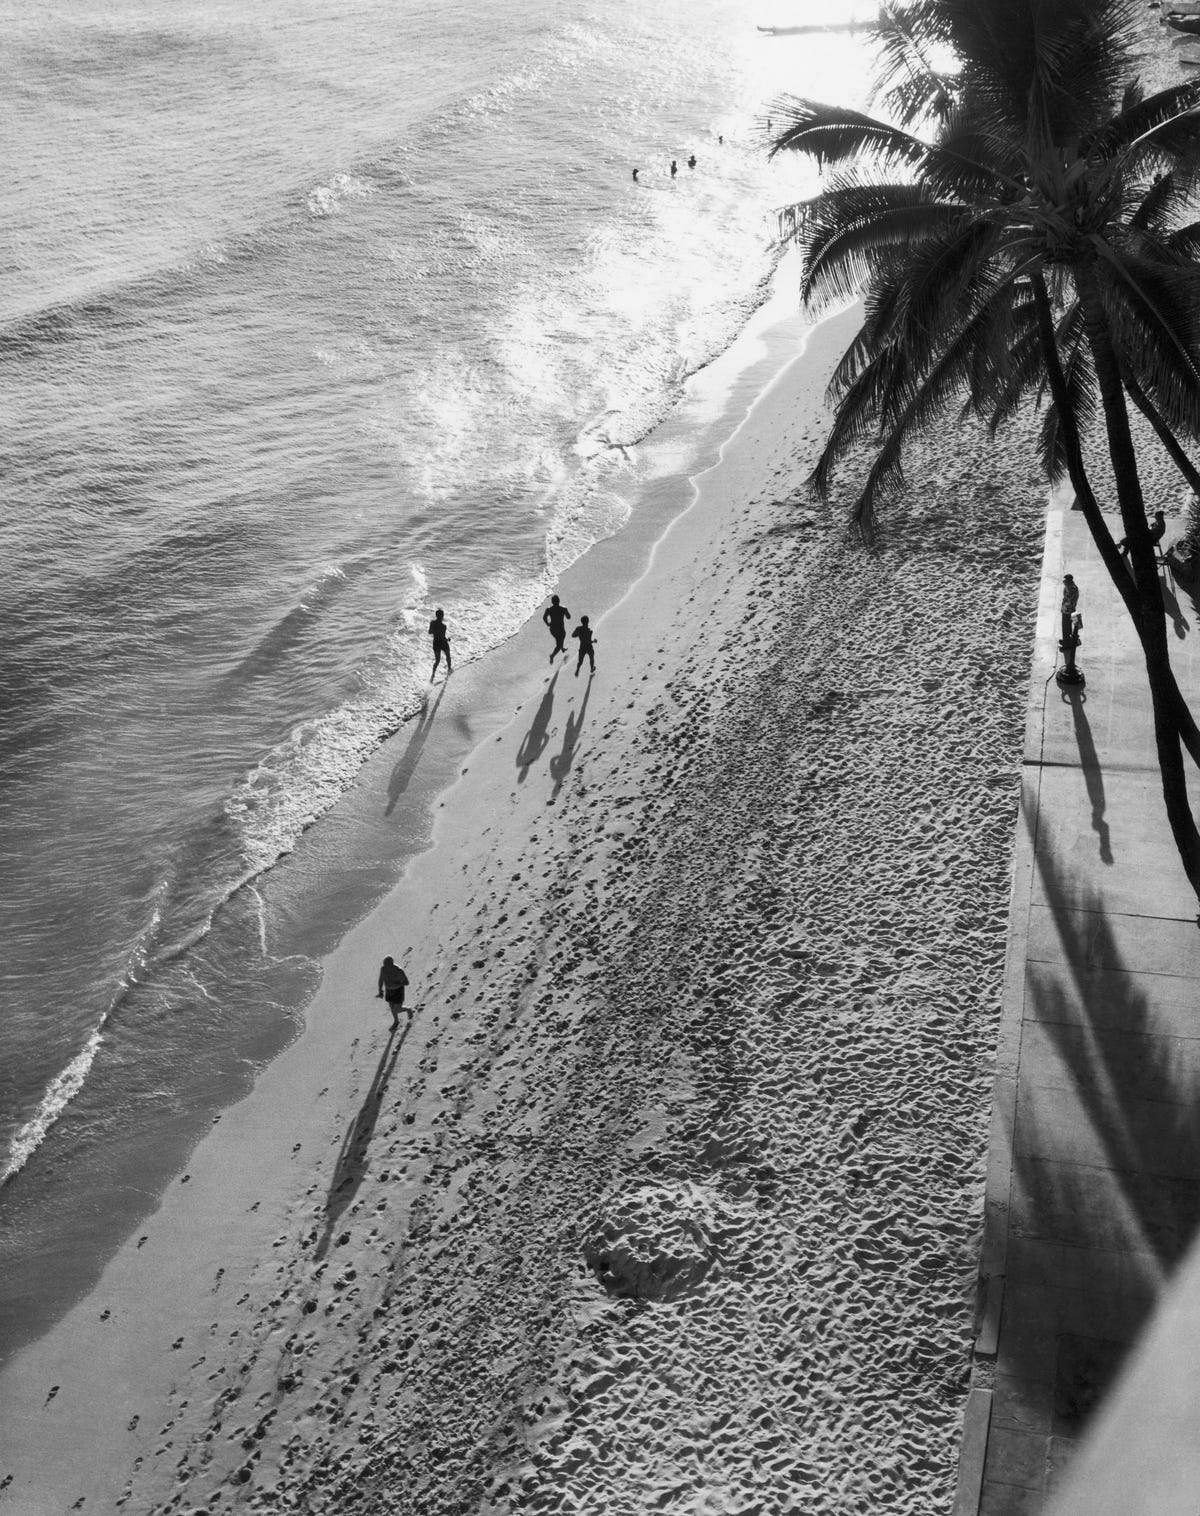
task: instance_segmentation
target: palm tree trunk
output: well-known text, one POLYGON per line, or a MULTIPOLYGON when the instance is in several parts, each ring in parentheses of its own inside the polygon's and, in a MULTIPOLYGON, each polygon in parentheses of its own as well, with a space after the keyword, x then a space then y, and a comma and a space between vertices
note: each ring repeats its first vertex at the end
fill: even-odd
MULTIPOLYGON (((1189 883, 1200 900, 1200 835, 1189 804, 1181 743, 1183 735, 1178 708, 1182 698, 1171 670, 1165 618, 1153 544, 1150 538, 1120 373, 1111 341, 1094 269, 1088 261, 1082 260, 1072 268, 1105 415, 1107 438, 1140 614, 1135 619, 1151 692, 1156 748, 1168 821, 1189 883)), ((1122 563, 1117 587, 1124 589, 1129 576, 1122 563)))
POLYGON ((1170 456, 1194 493, 1200 498, 1200 474, 1157 409, 1133 379, 1125 376, 1125 389, 1139 410, 1148 420, 1170 456))
MULTIPOLYGON (((1137 407, 1148 420, 1179 470, 1195 494, 1200 498, 1200 473, 1191 462, 1178 440, 1157 409, 1136 383, 1126 375, 1124 383, 1126 391, 1137 407)), ((1172 667, 1169 675, 1174 692, 1173 702, 1182 740, 1194 762, 1200 767, 1200 729, 1178 684, 1172 667)))
POLYGON ((1142 604, 1124 562, 1096 500, 1086 473, 1075 411, 1070 399, 1055 338, 1055 328, 1048 294, 1042 275, 1034 274, 1031 278, 1034 294, 1043 359, 1067 458, 1068 475, 1075 491, 1077 501, 1102 559, 1141 637, 1142 604))

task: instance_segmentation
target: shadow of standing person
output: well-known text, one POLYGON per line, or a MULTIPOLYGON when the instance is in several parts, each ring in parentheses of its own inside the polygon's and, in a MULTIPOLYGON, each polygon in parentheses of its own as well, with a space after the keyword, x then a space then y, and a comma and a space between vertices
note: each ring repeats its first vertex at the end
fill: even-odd
POLYGON ((557 669, 550 681, 529 729, 523 738, 517 756, 517 764, 520 771, 518 777, 519 783, 524 781, 531 766, 544 753, 549 741, 549 726, 553 709, 554 689, 558 674, 557 669))
POLYGON ((1190 628, 1190 624, 1184 615, 1178 599, 1171 587, 1171 574, 1160 575, 1164 607, 1172 622, 1176 636, 1181 639, 1185 638, 1190 628))
POLYGON ((1070 686, 1062 689, 1062 699, 1071 706, 1072 717, 1082 770, 1092 811, 1092 828, 1098 834, 1101 860, 1110 865, 1114 862, 1110 841, 1110 828, 1105 820, 1106 800, 1103 777, 1089 723, 1084 708, 1087 697, 1083 689, 1077 686, 1070 686))

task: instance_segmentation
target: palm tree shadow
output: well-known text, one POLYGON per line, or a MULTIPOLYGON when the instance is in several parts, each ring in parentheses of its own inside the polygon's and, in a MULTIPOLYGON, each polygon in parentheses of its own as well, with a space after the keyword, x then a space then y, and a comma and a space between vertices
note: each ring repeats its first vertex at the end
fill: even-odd
POLYGON ((1101 861, 1109 865, 1113 863, 1109 827, 1105 819, 1106 799, 1101 766, 1084 707, 1087 699, 1084 688, 1067 686, 1062 688, 1062 700, 1070 705, 1081 765, 1092 810, 1092 827, 1099 837, 1101 861))
POLYGON ((402 1031, 393 1028, 390 1032, 370 1087, 357 1116, 349 1126, 340 1151, 325 1202, 325 1226, 314 1255, 316 1261, 322 1260, 328 1251, 334 1230, 342 1214, 353 1200, 367 1171, 370 1144, 377 1124, 386 1090, 413 1019, 411 1012, 402 1031))
POLYGON ((555 684, 559 673, 556 669, 550 680, 531 725, 521 742, 516 759, 519 770, 518 782, 524 781, 532 764, 542 755, 549 743, 549 728, 553 707, 555 684))
POLYGON ((1017 1131, 1014 1136, 1003 1327, 1000 1339, 998 1394, 1021 1400, 1023 1385, 1052 1382, 1052 1424, 1046 1432, 1068 1452, 1113 1383, 1131 1343, 1148 1322, 1169 1273, 1183 1259, 1200 1223, 1200 1078, 1191 1068, 1180 1034, 1188 981, 1128 969, 1102 895, 1090 891, 1077 898, 1046 848, 1039 848, 1038 864, 1056 942, 1041 959, 1032 949, 1027 960, 1017 1131))
POLYGON ((577 712, 573 712, 569 717, 566 726, 562 748, 559 753, 550 759, 549 768, 555 782, 551 797, 551 802, 556 801, 563 785, 572 767, 576 749, 582 728, 592 685, 590 677, 582 701, 577 712))
POLYGON ((388 788, 388 801, 384 815, 391 815, 399 799, 410 783, 447 687, 443 681, 433 707, 429 708, 427 694, 423 701, 418 721, 403 755, 397 763, 390 778, 388 788))

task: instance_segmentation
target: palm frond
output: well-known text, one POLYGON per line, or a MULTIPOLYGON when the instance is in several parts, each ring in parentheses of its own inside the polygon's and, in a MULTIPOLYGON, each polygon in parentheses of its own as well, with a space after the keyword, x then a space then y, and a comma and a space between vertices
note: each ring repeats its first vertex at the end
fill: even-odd
POLYGON ((1193 434, 1200 425, 1200 320, 1196 314, 1200 296, 1200 269, 1168 270, 1155 261, 1120 255, 1100 239, 1093 239, 1099 255, 1097 261, 1106 316, 1120 360, 1161 410, 1193 434))
POLYGON ((1170 162, 1200 154, 1200 80, 1188 80, 1137 102, 1084 137, 1080 143, 1080 155, 1089 159, 1122 159, 1127 171, 1149 159, 1170 162))
POLYGON ((781 116, 787 124, 775 134, 769 150, 769 158, 783 151, 802 152, 815 158, 819 165, 872 161, 890 171, 902 165, 914 169, 920 166, 928 151, 927 145, 907 131, 851 108, 824 104, 794 97, 780 97, 771 105, 771 120, 781 116))
POLYGON ((811 207, 804 238, 805 266, 800 295, 805 304, 844 299, 856 293, 880 262, 898 249, 907 249, 952 232, 970 218, 961 206, 934 201, 920 185, 881 185, 857 182, 838 182, 818 197, 811 207))
POLYGON ((871 36, 880 59, 873 94, 906 127, 928 119, 945 119, 954 97, 954 80, 933 65, 933 55, 947 40, 938 0, 917 0, 908 4, 889 3, 880 6, 878 25, 871 36))
POLYGON ((1171 232, 1166 240, 1172 251, 1187 259, 1200 259, 1200 221, 1194 221, 1171 232))

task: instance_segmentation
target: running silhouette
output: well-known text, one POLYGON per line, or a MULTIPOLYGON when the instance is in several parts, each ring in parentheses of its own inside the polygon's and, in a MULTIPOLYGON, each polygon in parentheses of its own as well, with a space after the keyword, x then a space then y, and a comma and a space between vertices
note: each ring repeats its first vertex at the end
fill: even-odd
POLYGON ((559 596, 556 594, 551 597, 551 604, 543 612, 543 622, 549 628, 554 639, 554 648, 550 655, 551 663, 559 653, 565 653, 566 622, 572 619, 571 614, 567 608, 561 606, 559 596))
POLYGON ((446 660, 447 676, 452 672, 451 651, 450 643, 442 609, 437 608, 433 619, 429 625, 429 633, 431 637, 434 656, 433 669, 430 682, 433 682, 443 654, 446 660))
POLYGON ((584 615, 580 619, 580 624, 571 634, 573 638, 579 640, 579 653, 575 673, 577 678, 586 656, 589 662, 591 675, 595 673, 594 639, 588 616, 584 615))

